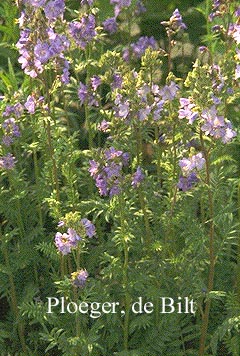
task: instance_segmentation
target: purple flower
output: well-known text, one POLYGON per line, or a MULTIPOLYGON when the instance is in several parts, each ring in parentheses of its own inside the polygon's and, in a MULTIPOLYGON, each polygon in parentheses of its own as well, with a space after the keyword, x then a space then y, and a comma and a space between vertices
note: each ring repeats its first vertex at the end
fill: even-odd
POLYGON ((116 4, 114 10, 115 15, 116 17, 120 14, 121 10, 125 7, 129 7, 131 4, 131 0, 110 0, 111 5, 112 4, 116 4))
POLYGON ((7 146, 10 146, 14 141, 13 137, 17 137, 21 136, 20 129, 19 131, 19 126, 15 123, 15 119, 14 118, 10 118, 8 119, 7 119, 3 122, 2 127, 5 133, 2 139, 2 143, 7 146))
POLYGON ((120 94, 118 94, 114 102, 116 106, 115 105, 114 110, 116 117, 117 117, 121 118, 126 119, 129 113, 130 109, 130 105, 128 100, 124 101, 122 99, 122 95, 120 94))
POLYGON ((161 113, 163 110, 164 105, 165 101, 163 100, 161 100, 154 105, 153 117, 154 121, 156 121, 160 119, 161 117, 161 113))
POLYGON ((64 0, 50 0, 44 8, 45 16, 51 21, 56 20, 56 18, 63 14, 65 9, 65 5, 64 0))
POLYGON ((74 229, 70 228, 69 227, 67 231, 70 241, 71 239, 72 246, 74 247, 78 244, 76 243, 82 239, 77 233, 74 229))
POLYGON ((87 43, 91 41, 96 35, 95 24, 95 16, 91 14, 87 15, 86 15, 81 18, 80 22, 75 21, 70 23, 69 26, 69 31, 71 36, 72 36, 78 46, 79 45, 84 50, 87 44, 87 43))
POLYGON ((89 220, 85 218, 83 218, 82 220, 81 218, 81 223, 82 223, 85 229, 86 234, 89 238, 93 237, 96 233, 95 227, 90 220, 89 220))
POLYGON ((108 180, 114 177, 118 177, 122 174, 121 173, 122 166, 114 162, 109 162, 103 169, 104 173, 106 173, 106 176, 108 180))
POLYGON ((232 126, 230 122, 227 122, 224 129, 225 129, 223 133, 221 134, 221 138, 223 143, 227 143, 231 141, 232 139, 233 138, 237 136, 237 134, 232 128, 232 126))
POLYGON ((202 169, 205 163, 205 159, 203 157, 201 152, 197 154, 192 156, 189 158, 184 158, 179 161, 179 166, 180 166, 183 173, 183 174, 188 175, 194 170, 198 170, 198 171, 202 169))
POLYGON ((46 1, 47 0, 24 0, 24 4, 29 5, 33 7, 43 7, 45 5, 46 1))
POLYGON ((57 226, 60 227, 64 226, 65 224, 65 222, 61 220, 62 221, 59 221, 57 226))
POLYGON ((194 169, 194 165, 191 160, 191 159, 184 158, 179 161, 179 166, 180 166, 183 173, 188 174, 194 169))
POLYGON ((29 95, 26 102, 25 102, 24 106, 30 114, 34 114, 35 113, 36 105, 36 101, 34 97, 30 95, 29 95))
POLYGON ((51 53, 49 44, 45 42, 41 42, 39 39, 35 47, 34 48, 34 52, 35 58, 41 62, 42 63, 46 63, 49 59, 51 57, 51 53))
POLYGON ((116 73, 117 74, 113 74, 113 81, 111 85, 112 90, 119 88, 123 87, 122 86, 122 82, 123 82, 122 76, 116 73))
POLYGON ((138 114, 138 119, 141 121, 143 121, 148 118, 148 117, 151 112, 151 107, 148 106, 143 109, 141 109, 139 110, 137 116, 138 114))
POLYGON ((127 115, 128 117, 129 111, 129 102, 124 102, 126 103, 121 103, 119 104, 116 112, 116 116, 120 117, 121 118, 126 119, 127 115))
POLYGON ((94 160, 91 160, 89 161, 90 165, 89 171, 91 176, 94 177, 98 174, 99 170, 99 163, 94 160))
POLYGON ((81 6, 86 5, 92 6, 94 2, 94 0, 81 0, 81 6))
POLYGON ((11 115, 14 111, 14 110, 13 106, 7 105, 2 115, 7 117, 11 115))
POLYGON ((220 32, 221 30, 221 26, 219 25, 215 25, 212 27, 212 31, 215 32, 220 32))
POLYGON ((117 18, 114 17, 106 19, 103 23, 103 27, 105 31, 109 32, 111 34, 115 33, 117 30, 117 26, 118 28, 117 24, 116 19, 117 18))
POLYGON ((186 191, 190 190, 199 180, 195 172, 192 172, 188 175, 190 176, 180 176, 179 181, 177 185, 177 187, 181 190, 185 192, 186 191))
POLYGON ((114 185, 110 188, 109 195, 111 197, 116 196, 114 195, 119 195, 121 191, 121 189, 119 185, 119 182, 117 181, 115 181, 114 185))
POLYGON ((86 85, 84 85, 81 81, 79 87, 78 92, 78 96, 80 100, 81 105, 83 105, 86 99, 87 99, 88 93, 88 89, 86 85))
POLYGON ((142 13, 146 12, 147 10, 142 1, 143 0, 138 0, 136 4, 136 8, 135 13, 136 15, 140 15, 142 13))
POLYGON ((55 244, 58 250, 64 255, 69 254, 71 251, 71 249, 73 246, 68 234, 66 233, 62 234, 59 232, 57 232, 55 236, 55 244))
POLYGON ((89 90, 88 86, 80 82, 78 92, 78 96, 80 100, 80 104, 82 105, 87 104, 90 106, 98 106, 99 104, 97 100, 96 101, 95 93, 90 90, 89 90))
POLYGON ((121 159, 122 157, 123 166, 127 166, 129 163, 130 156, 129 153, 125 152, 123 153, 121 159))
POLYGON ((196 167, 196 170, 201 170, 203 167, 205 163, 205 158, 203 158, 203 156, 201 152, 197 154, 192 156, 191 159, 192 162, 194 166, 195 169, 196 167))
POLYGON ((119 157, 122 156, 123 152, 119 150, 117 150, 113 147, 110 147, 109 149, 105 151, 105 157, 107 160, 111 160, 117 158, 115 157, 119 157))
POLYGON ((200 46, 199 49, 200 52, 203 53, 209 50, 208 49, 206 46, 200 46))
POLYGON ((236 65, 235 74, 235 80, 239 79, 240 77, 240 64, 238 64, 236 65))
POLYGON ((17 118, 20 118, 22 114, 24 109, 22 104, 20 103, 16 103, 14 106, 14 113, 17 118))
POLYGON ((235 14, 235 16, 238 17, 240 17, 240 6, 236 9, 235 14))
POLYGON ((67 231, 67 233, 62 234, 59 232, 56 233, 55 238, 55 244, 58 250, 64 255, 68 254, 70 253, 72 248, 76 247, 78 241, 82 239, 81 238, 76 232, 74 229, 69 228, 67 231))
POLYGON ((21 11, 20 17, 18 19, 19 28, 22 28, 24 24, 26 16, 26 15, 25 11, 21 11))
POLYGON ((160 23, 165 26, 167 26, 165 27, 172 29, 170 30, 177 32, 175 31, 183 30, 187 29, 187 27, 183 21, 182 22, 182 17, 178 9, 175 9, 169 21, 164 21, 160 23))
POLYGON ((105 196, 107 196, 108 190, 108 184, 106 176, 104 176, 101 174, 97 175, 97 176, 95 180, 96 182, 96 186, 99 190, 99 194, 105 196))
POLYGON ((2 144, 6 146, 10 146, 14 141, 13 137, 8 135, 4 135, 2 138, 2 144))
POLYGON ((5 132, 9 135, 11 135, 15 137, 20 137, 21 135, 19 128, 19 127, 16 123, 14 118, 11 118, 7 119, 3 122, 2 126, 5 132))
POLYGON ((195 104, 194 104, 189 100, 191 99, 184 98, 180 98, 180 110, 178 111, 180 120, 181 119, 183 118, 187 118, 189 120, 189 124, 191 124, 195 121, 198 116, 198 113, 191 110, 194 108, 195 108, 195 104))
POLYGON ((237 44, 240 44, 240 25, 236 24, 232 24, 229 26, 228 35, 230 36, 235 40, 237 44))
POLYGON ((4 117, 8 117, 12 115, 14 115, 18 118, 20 118, 22 114, 24 109, 23 110, 23 105, 19 103, 17 103, 12 106, 13 105, 7 105, 2 115, 4 117))
POLYGON ((162 97, 162 100, 166 101, 167 100, 171 101, 172 100, 175 98, 176 94, 179 89, 179 87, 175 82, 171 81, 172 82, 168 85, 165 85, 161 90, 160 88, 159 92, 162 97))
POLYGON ((107 131, 109 128, 109 122, 104 119, 97 127, 99 131, 106 132, 107 132, 107 131))
POLYGON ((131 184, 134 188, 139 187, 140 183, 144 180, 145 176, 143 172, 142 171, 140 166, 139 165, 136 171, 133 175, 132 179, 132 183, 131 184))
POLYGON ((172 16, 170 18, 170 22, 172 26, 172 28, 177 30, 179 29, 183 29, 183 30, 187 29, 187 26, 183 23, 181 14, 180 13, 178 9, 175 9, 172 16))
POLYGON ((16 163, 16 160, 14 156, 10 153, 9 153, 4 156, 0 157, 0 168, 4 169, 9 170, 13 169, 16 163))
POLYGON ((89 275, 87 271, 82 269, 78 271, 71 274, 71 280, 74 286, 81 288, 84 288, 87 279, 89 275))
POLYGON ((90 166, 89 171, 92 177, 94 178, 97 189, 98 188, 100 195, 105 196, 109 195, 111 197, 120 193, 123 180, 123 171, 122 173, 123 166, 127 166, 129 158, 129 154, 115 149, 114 147, 110 147, 110 148, 102 152, 100 163, 95 161, 94 160, 90 161, 90 166))
POLYGON ((157 43, 153 36, 149 37, 145 36, 143 36, 139 38, 139 40, 135 43, 131 44, 131 48, 133 53, 136 58, 141 58, 142 56, 145 52, 147 48, 157 49, 157 43))
POLYGON ((215 131, 221 127, 224 127, 225 125, 224 117, 218 115, 217 110, 215 106, 213 106, 209 109, 207 109, 202 112, 201 116, 204 120, 204 123, 201 128, 205 133, 207 135, 215 136, 215 131))
POLYGON ((101 78, 98 76, 96 75, 92 77, 91 80, 91 85, 94 91, 96 91, 98 87, 101 83, 101 78))
POLYGON ((61 77, 61 82, 64 84, 68 84, 70 81, 70 77, 69 66, 70 68, 69 62, 65 59, 62 61, 64 62, 63 67, 63 69, 61 77))

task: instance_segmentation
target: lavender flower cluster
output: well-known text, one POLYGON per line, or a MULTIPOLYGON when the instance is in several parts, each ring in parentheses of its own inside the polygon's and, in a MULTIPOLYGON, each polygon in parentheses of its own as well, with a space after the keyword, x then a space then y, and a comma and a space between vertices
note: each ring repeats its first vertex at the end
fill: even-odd
POLYGON ((39 1, 25 1, 26 9, 22 13, 19 22, 21 30, 19 40, 16 45, 17 48, 20 54, 19 61, 24 72, 31 77, 34 78, 38 77, 43 71, 45 67, 50 61, 54 64, 55 68, 62 68, 61 81, 66 85, 69 81, 69 63, 64 56, 64 52, 68 50, 70 45, 70 42, 65 34, 60 34, 55 31, 54 25, 57 18, 63 15, 65 7, 64 0, 39 1), (40 12, 34 8, 39 8, 43 9, 45 16, 40 12), (35 36, 37 30, 40 36, 35 36), (33 16, 36 19, 33 21, 33 16))
POLYGON ((166 30, 169 36, 180 31, 181 30, 186 30, 187 28, 186 24, 183 22, 182 17, 178 9, 175 9, 172 15, 169 20, 170 21, 165 21, 161 22, 162 25, 166 27, 166 30))
POLYGON ((69 32, 75 42, 80 48, 85 49, 87 44, 95 37, 97 33, 95 27, 96 27, 95 20, 95 16, 92 14, 86 14, 81 18, 80 22, 76 21, 71 22, 69 25, 69 32))
POLYGON ((44 0, 25 0, 23 1, 25 5, 35 8, 42 8, 44 12, 46 17, 49 21, 50 22, 54 21, 64 13, 65 7, 65 1, 63 0, 48 0, 50 1, 44 0))
POLYGON ((186 191, 191 189, 199 180, 197 173, 199 171, 204 167, 205 163, 205 159, 202 154, 201 152, 188 158, 184 158, 179 161, 179 165, 181 169, 182 173, 182 175, 180 176, 178 184, 177 183, 178 188, 185 192, 186 191))
POLYGON ((84 105, 85 104, 90 107, 94 106, 97 107, 99 106, 99 101, 100 99, 97 94, 96 91, 98 87, 101 83, 101 81, 100 77, 96 76, 95 76, 91 78, 90 83, 91 84, 84 84, 81 82, 80 82, 78 90, 78 97, 80 101, 80 105, 84 105))
POLYGON ((140 59, 144 54, 147 48, 151 48, 155 50, 157 49, 157 42, 154 38, 153 36, 149 37, 145 36, 143 36, 139 38, 137 42, 131 44, 130 47, 131 48, 126 48, 123 52, 123 59, 128 62, 131 60, 129 59, 140 59))
MULTIPOLYGON (((124 89, 117 92, 114 103, 114 116, 120 119, 125 120, 126 123, 130 123, 135 117, 141 122, 148 122, 148 119, 155 121, 159 121, 161 118, 161 114, 164 109, 165 104, 172 101, 176 96, 179 89, 178 85, 172 81, 161 88, 158 85, 154 84, 150 87, 149 85, 145 83, 140 87, 136 87, 136 92, 134 106, 132 103, 124 94, 125 87, 124 89), (136 111, 136 106, 135 102, 138 103, 136 111)), ((137 72, 132 74, 137 78, 137 72)))
POLYGON ((84 269, 82 269, 72 273, 71 276, 71 280, 74 286, 79 288, 83 288, 85 286, 87 279, 89 275, 87 271, 84 269))
MULTIPOLYGON (((123 167, 127 166, 129 162, 129 154, 119 150, 117 150, 113 147, 103 151, 99 162, 94 160, 90 160, 90 166, 89 170, 90 174, 94 179, 97 187, 99 191, 100 195, 112 197, 121 193, 123 189, 123 185, 126 180, 126 178, 123 173, 123 167)), ((135 173, 132 174, 131 179, 131 186, 134 188, 138 188, 145 178, 145 174, 143 173, 142 168, 138 166, 135 173)))
POLYGON ((100 163, 94 160, 90 160, 90 167, 89 169, 90 175, 94 178, 96 185, 99 190, 100 195, 106 196, 108 195, 111 197, 117 195, 121 192, 121 186, 124 180, 123 171, 122 172, 123 167, 128 165, 129 159, 129 154, 124 152, 120 150, 116 150, 114 147, 110 147, 110 148, 104 151, 101 158, 100 163))
MULTIPOLYGON (((3 135, 2 138, 2 145, 8 147, 9 147, 14 143, 15 139, 20 137, 21 135, 20 128, 16 120, 18 120, 21 116, 23 112, 24 109, 22 105, 23 104, 17 103, 13 105, 7 105, 2 115, 5 119, 2 124, 3 135)), ((8 153, 0 157, 0 168, 2 169, 9 170, 13 169, 16 163, 16 159, 12 153, 8 152, 8 153)))
MULTIPOLYGON (((79 241, 83 240, 84 237, 92 238, 95 234, 96 236, 96 231, 95 227, 89 219, 83 218, 80 222, 80 233, 77 233, 75 229, 71 228, 67 228, 67 233, 63 233, 57 232, 55 236, 55 244, 59 252, 60 252, 64 255, 66 255, 70 253, 72 249, 76 248, 78 244, 79 241)), ((57 227, 61 227, 65 225, 64 221, 60 221, 57 227)))
POLYGON ((188 119, 189 124, 193 124, 194 120, 195 121, 199 116, 202 122, 201 129, 207 136, 211 136, 216 139, 220 139, 224 143, 231 142, 232 138, 236 136, 236 132, 233 130, 231 122, 227 120, 225 120, 223 116, 219 115, 216 106, 214 105, 210 108, 205 109, 199 114, 196 110, 196 105, 193 103, 191 98, 180 98, 180 102, 179 117, 180 119, 184 118, 188 119))
MULTIPOLYGON (((108 18, 104 21, 103 22, 103 26, 104 30, 110 34, 114 34, 117 31, 118 27, 117 19, 124 9, 128 9, 131 6, 132 0, 110 0, 110 4, 114 4, 114 17, 108 18)), ((142 0, 138 0, 136 3, 134 11, 134 15, 137 16, 146 11, 146 9, 144 5, 143 4, 142 0)))

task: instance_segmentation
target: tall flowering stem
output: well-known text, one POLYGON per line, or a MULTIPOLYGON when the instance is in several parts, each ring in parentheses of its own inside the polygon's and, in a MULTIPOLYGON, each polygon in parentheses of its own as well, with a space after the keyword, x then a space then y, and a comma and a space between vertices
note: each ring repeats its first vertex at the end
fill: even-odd
POLYGON ((130 308, 131 298, 128 289, 128 275, 129 253, 129 247, 127 242, 128 240, 127 232, 125 228, 125 219, 124 215, 125 207, 125 203, 123 194, 120 194, 119 198, 120 208, 120 216, 121 230, 123 241, 124 262, 123 265, 123 287, 125 294, 125 311, 123 329, 123 336, 124 350, 127 351, 128 349, 128 342, 129 324, 130 308))
MULTIPOLYGON (((49 119, 47 119, 46 129, 47 137, 48 148, 49 150, 49 155, 52 162, 52 176, 53 186, 55 187, 57 200, 60 201, 60 191, 58 177, 58 172, 56 160, 54 156, 54 147, 52 142, 51 131, 51 123, 49 119)), ((55 115, 53 115, 51 108, 51 101, 50 92, 47 75, 46 74, 45 83, 45 88, 47 99, 48 108, 50 117, 54 119, 54 124, 55 122, 55 115)))
MULTIPOLYGON (((39 189, 40 192, 39 172, 38 160, 37 155, 36 149, 34 146, 33 150, 33 154, 34 170, 36 185, 39 189)), ((43 227, 43 216, 41 206, 41 200, 39 199, 39 195, 37 196, 38 200, 38 206, 39 222, 41 227, 43 227)))
MULTIPOLYGON (((151 232, 148 214, 146 208, 144 193, 141 185, 139 185, 138 190, 139 200, 140 204, 143 214, 144 218, 144 222, 146 233, 146 246, 150 246, 149 245, 151 241, 151 232)), ((137 161, 138 167, 140 164, 142 149, 142 139, 141 132, 139 128, 136 128, 136 132, 137 148, 137 161)))
MULTIPOLYGON (((200 132, 200 137, 202 149, 206 164, 206 182, 208 191, 209 213, 209 219, 210 223, 209 232, 209 262, 208 285, 208 294, 213 290, 214 282, 214 276, 215 264, 216 260, 214 250, 214 207, 213 196, 211 188, 210 177, 210 173, 209 150, 205 148, 202 132, 200 132)), ((206 302, 205 311, 204 309, 201 330, 200 342, 199 349, 199 356, 204 356, 205 350, 206 339, 209 321, 210 308, 211 304, 211 300, 209 297, 206 302)))
MULTIPOLYGON (((87 102, 84 103, 85 116, 86 128, 88 132, 88 146, 90 150, 93 146, 93 133, 90 118, 89 106, 87 102)), ((88 44, 85 51, 87 67, 86 68, 87 75, 86 76, 86 82, 88 83, 90 79, 91 73, 90 75, 89 61, 91 57, 91 44, 88 44)))
MULTIPOLYGON (((10 266, 10 261, 7 247, 5 241, 3 241, 3 237, 0 229, 0 236, 2 243, 2 249, 5 262, 8 271, 8 275, 10 286, 11 307, 15 320, 19 320, 19 314, 17 298, 17 294, 11 265, 10 266)), ((24 325, 22 321, 18 321, 18 334, 22 349, 26 355, 27 350, 24 332, 24 325)))
MULTIPOLYGON (((16 206, 17 222, 20 234, 21 239, 23 240, 25 235, 25 229, 23 221, 21 205, 20 200, 17 196, 16 201, 16 206)), ((13 196, 16 196, 17 194, 17 189, 18 189, 15 183, 14 176, 13 178, 12 172, 8 172, 8 176, 9 184, 13 194, 13 196)))
MULTIPOLYGON (((240 237, 239 235, 238 244, 238 249, 237 266, 237 292, 239 303, 240 301, 240 237)), ((240 222, 240 182, 239 180, 238 187, 238 218, 240 222)))
POLYGON ((160 183, 162 178, 161 175, 161 158, 162 154, 159 142, 159 129, 156 125, 155 128, 155 138, 157 159, 157 174, 158 182, 160 183))

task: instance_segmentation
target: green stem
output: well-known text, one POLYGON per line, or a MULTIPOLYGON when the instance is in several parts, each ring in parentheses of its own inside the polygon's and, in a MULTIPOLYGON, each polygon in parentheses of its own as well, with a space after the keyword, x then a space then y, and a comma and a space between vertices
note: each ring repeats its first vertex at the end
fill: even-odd
POLYGON ((167 33, 168 39, 168 74, 170 73, 171 69, 172 53, 172 45, 171 34, 169 33, 167 33))
POLYGON ((159 183, 161 183, 161 149, 159 145, 159 130, 157 126, 155 128, 155 140, 157 152, 157 178, 159 183))
MULTIPOLYGON (((38 191, 40 191, 39 176, 39 172, 38 161, 35 147, 33 150, 34 172, 35 174, 35 180, 38 191)), ((43 218, 41 206, 41 200, 39 194, 37 194, 38 206, 39 221, 40 223, 41 229, 43 226, 43 218)))
MULTIPOLYGON (((208 286, 208 294, 213 290, 214 282, 215 259, 214 246, 214 207, 213 196, 210 183, 210 170, 209 153, 206 149, 204 145, 204 141, 201 132, 200 138, 206 166, 206 182, 208 191, 209 213, 210 222, 209 233, 209 261, 208 286)), ((199 346, 199 356, 204 356, 206 340, 209 321, 210 308, 211 304, 211 300, 209 297, 206 302, 205 311, 204 309, 201 329, 200 343, 199 346)))
MULTIPOLYGON (((77 337, 80 337, 81 332, 80 321, 78 313, 76 313, 75 318, 76 334, 77 337)), ((78 300, 77 287, 73 286, 74 301, 77 305, 78 304, 78 300)))
POLYGON ((128 340, 129 326, 130 306, 131 298, 128 289, 128 275, 129 253, 129 248, 127 243, 125 227, 124 215, 125 205, 124 198, 122 194, 120 196, 120 212, 121 230, 123 238, 124 263, 123 264, 123 288, 125 292, 125 312, 123 330, 123 336, 124 350, 127 351, 128 349, 128 340))
MULTIPOLYGON (((176 130, 176 123, 174 118, 172 133, 173 152, 173 175, 174 185, 175 187, 175 183, 177 171, 177 151, 175 138, 176 130)), ((171 110, 173 113, 173 109, 171 104, 171 110)))
POLYGON ((61 278, 63 279, 65 275, 65 268, 64 257, 62 254, 60 257, 60 266, 61 278))
MULTIPOLYGON (((141 185, 140 185, 138 189, 139 202, 140 202, 141 209, 143 213, 144 218, 144 222, 146 233, 146 246, 148 246, 148 248, 151 241, 151 232, 149 220, 148 215, 146 208, 145 199, 143 191, 141 185)), ((136 135, 137 147, 136 145, 137 157, 137 165, 139 166, 141 162, 142 144, 142 138, 140 129, 137 127, 135 127, 136 135)))
POLYGON ((16 290, 12 271, 7 248, 4 244, 2 248, 6 266, 8 270, 8 274, 10 286, 10 287, 11 309, 16 321, 18 321, 18 334, 22 349, 27 356, 27 349, 25 339, 24 330, 24 326, 23 322, 19 320, 19 315, 16 290))
MULTIPOLYGON (((237 293, 239 302, 240 304, 240 237, 239 235, 238 243, 238 247, 237 264, 237 293)), ((240 182, 239 180, 238 187, 238 216, 240 222, 240 182)))
MULTIPOLYGON (((88 145, 89 149, 93 148, 93 133, 90 118, 89 112, 89 108, 88 103, 85 103, 84 106, 85 114, 85 118, 86 128, 88 132, 88 145)), ((89 65, 89 60, 91 57, 91 45, 89 44, 86 49, 85 54, 86 52, 86 64, 87 62, 86 71, 86 84, 88 85, 91 75, 89 65)))
MULTIPOLYGON (((47 144, 48 142, 49 155, 52 162, 52 177, 53 187, 55 187, 57 199, 59 203, 60 200, 60 192, 58 178, 58 171, 56 161, 54 155, 54 149, 52 141, 51 132, 51 124, 49 119, 48 118, 46 127, 47 135, 47 144)), ((49 112, 49 116, 54 119, 54 124, 56 124, 56 120, 54 110, 52 112, 51 107, 51 101, 49 85, 48 80, 47 73, 46 71, 45 78, 45 82, 44 80, 46 94, 48 107, 49 112)))
MULTIPOLYGON (((22 239, 23 239, 25 235, 25 229, 24 224, 22 218, 22 210, 19 198, 16 198, 16 204, 17 222, 20 233, 21 240, 22 239)), ((9 184, 14 196, 17 194, 17 190, 15 187, 15 183, 13 179, 11 171, 10 173, 9 171, 8 176, 9 184)))
POLYGON ((138 189, 138 192, 141 209, 143 213, 145 229, 146 233, 146 246, 149 247, 151 242, 151 230, 148 215, 146 208, 146 206, 144 194, 142 188, 141 184, 138 189))

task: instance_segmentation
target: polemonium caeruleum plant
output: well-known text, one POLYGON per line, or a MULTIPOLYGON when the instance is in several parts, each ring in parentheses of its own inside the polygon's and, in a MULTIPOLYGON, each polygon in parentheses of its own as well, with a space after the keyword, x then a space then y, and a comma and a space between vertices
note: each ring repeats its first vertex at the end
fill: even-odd
POLYGON ((141 33, 141 18, 146 19, 150 10, 147 2, 126 0, 98 1, 22 0, 14 8, 8 0, 0 9, 5 15, 5 24, 0 28, 4 50, 13 52, 13 61, 9 58, 0 74, 1 145, 0 158, 1 187, 0 212, 1 222, 0 279, 1 317, 0 347, 2 355, 92 355, 96 356, 129 355, 159 356, 204 355, 239 355, 239 322, 240 270, 239 217, 240 196, 238 150, 240 54, 239 5, 234 1, 205 1, 196 9, 206 24, 201 47, 195 49, 191 66, 183 71, 176 71, 173 64, 177 55, 185 62, 188 36, 194 30, 182 11, 177 8, 167 18, 159 18, 157 29, 165 31, 165 37, 159 39, 157 33, 141 33), (185 298, 194 300, 195 310, 192 314, 179 302, 185 298), (164 309, 163 299, 176 301, 164 309), (53 304, 49 313, 49 300, 53 304))

